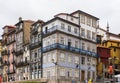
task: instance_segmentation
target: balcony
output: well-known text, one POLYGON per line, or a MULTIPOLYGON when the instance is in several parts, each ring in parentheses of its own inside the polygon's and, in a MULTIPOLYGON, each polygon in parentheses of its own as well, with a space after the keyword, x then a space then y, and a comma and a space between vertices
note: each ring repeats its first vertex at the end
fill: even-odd
POLYGON ((84 49, 77 48, 70 46, 57 43, 50 45, 45 47, 44 46, 42 50, 43 52, 43 53, 51 50, 58 49, 64 50, 68 51, 82 54, 90 56, 97 57, 97 54, 93 52, 86 50, 82 50, 84 49))
POLYGON ((24 66, 22 65, 25 64, 21 61, 19 62, 15 62, 15 66, 18 67, 24 66))
POLYGON ((1 54, 3 55, 1 56, 7 55, 7 50, 3 50, 1 54))
POLYGON ((14 61, 13 59, 12 64, 15 64, 15 60, 14 61))
POLYGON ((9 70, 7 72, 8 75, 16 73, 15 72, 14 68, 12 72, 9 70))
POLYGON ((18 67, 26 66, 29 65, 29 61, 28 61, 24 60, 26 61, 15 62, 15 66, 18 67))
POLYGON ((16 33, 15 31, 16 34, 22 31, 23 31, 23 27, 19 27, 21 26, 19 24, 16 29, 16 33))
POLYGON ((7 41, 7 45, 11 45, 10 44, 15 42, 15 38, 10 41, 7 41))
POLYGON ((54 32, 57 31, 66 32, 64 33, 70 34, 75 36, 79 36, 79 34, 74 32, 74 30, 72 30, 69 32, 67 28, 64 28, 58 25, 54 26, 53 27, 48 29, 44 31, 43 32, 43 36, 45 36, 54 32))
POLYGON ((37 41, 39 42, 31 43, 30 48, 31 50, 39 47, 42 45, 41 42, 42 41, 37 41))
POLYGON ((22 53, 23 55, 23 49, 21 49, 15 52, 16 57, 17 56, 21 55, 22 53))
POLYGON ((92 51, 91 56, 96 57, 98 57, 98 53, 97 55, 94 51, 93 53, 92 51))
POLYGON ((14 48, 13 50, 12 48, 11 53, 14 54, 15 52, 14 48))
POLYGON ((3 65, 10 65, 10 62, 8 61, 3 61, 3 65))
POLYGON ((8 50, 7 53, 8 57, 10 54, 10 50, 8 50))
POLYGON ((34 35, 38 33, 38 29, 34 28, 34 29, 30 32, 34 35))
POLYGON ((26 61, 23 61, 23 66, 25 66, 29 65, 29 61, 28 60, 24 60, 26 61))

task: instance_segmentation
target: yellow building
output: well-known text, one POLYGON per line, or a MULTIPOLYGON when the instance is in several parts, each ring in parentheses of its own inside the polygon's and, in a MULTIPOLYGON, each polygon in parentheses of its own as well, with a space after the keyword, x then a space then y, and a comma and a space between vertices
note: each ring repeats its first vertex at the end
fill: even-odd
POLYGON ((115 66, 116 72, 118 68, 119 70, 119 66, 118 66, 120 63, 120 41, 116 40, 108 40, 106 41, 102 44, 105 44, 103 45, 111 49, 110 51, 111 57, 109 59, 109 63, 114 64, 115 64, 115 66))
POLYGON ((107 25, 107 30, 106 30, 99 28, 98 27, 97 34, 97 41, 98 45, 97 48, 99 47, 103 47, 99 49, 102 49, 101 52, 99 51, 101 50, 98 50, 96 51, 101 53, 98 53, 100 54, 99 57, 97 67, 97 72, 98 76, 105 78, 109 78, 109 74, 108 69, 110 68, 108 68, 111 64, 114 68, 115 66, 115 72, 113 72, 113 74, 117 74, 119 73, 120 75, 120 65, 119 67, 120 63, 120 35, 112 33, 109 32, 109 25, 107 25), (107 55, 105 56, 110 55, 108 58, 106 58, 103 56, 107 55), (109 50, 107 51, 111 54, 106 54, 108 53, 104 50, 109 50), (103 63, 105 62, 108 62, 108 64, 103 63))
POLYGON ((107 33, 106 34, 107 40, 102 41, 102 46, 104 46, 108 48, 110 48, 110 55, 111 55, 109 59, 108 58, 109 62, 109 65, 113 65, 115 71, 114 74, 120 74, 120 35, 118 34, 110 33, 109 31, 109 27, 107 27, 107 33))

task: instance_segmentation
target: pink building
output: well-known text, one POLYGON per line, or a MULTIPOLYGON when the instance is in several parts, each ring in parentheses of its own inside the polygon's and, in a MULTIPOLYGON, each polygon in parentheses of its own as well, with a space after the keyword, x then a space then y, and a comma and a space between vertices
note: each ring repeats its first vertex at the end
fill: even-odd
POLYGON ((8 47, 10 45, 8 41, 8 37, 9 35, 8 34, 16 27, 9 25, 7 25, 3 27, 4 33, 3 31, 2 38, 2 54, 1 52, 2 60, 2 64, 3 68, 2 66, 3 70, 3 82, 5 82, 9 81, 8 77, 9 79, 8 73, 9 75, 9 70, 8 72, 10 65, 9 59, 10 55, 10 51, 8 47))
POLYGON ((9 53, 8 54, 8 58, 9 64, 7 73, 8 75, 8 81, 12 80, 13 82, 15 79, 15 60, 14 62, 15 56, 15 50, 16 46, 15 41, 15 27, 13 27, 13 29, 7 33, 7 46, 9 53))

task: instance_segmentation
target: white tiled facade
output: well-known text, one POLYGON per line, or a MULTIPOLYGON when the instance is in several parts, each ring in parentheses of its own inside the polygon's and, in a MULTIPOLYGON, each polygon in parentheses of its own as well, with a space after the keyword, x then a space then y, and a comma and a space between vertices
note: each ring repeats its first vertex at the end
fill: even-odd
POLYGON ((58 14, 50 21, 43 26, 43 32, 45 36, 43 38, 43 77, 50 79, 56 79, 65 80, 70 79, 75 81, 79 81, 77 80, 84 81, 87 77, 87 79, 91 78, 95 80, 96 74, 96 69, 97 61, 96 56, 97 58, 96 51, 96 38, 97 22, 98 18, 97 20, 95 17, 88 16, 84 14, 80 14, 80 15, 81 20, 77 14, 73 14, 73 16, 64 14, 58 14), (82 51, 93 53, 96 55, 94 56, 92 56, 88 54, 84 54, 82 51), (82 50, 79 54, 78 49, 81 50, 82 50), (79 20, 80 20, 80 24, 79 21, 79 20))

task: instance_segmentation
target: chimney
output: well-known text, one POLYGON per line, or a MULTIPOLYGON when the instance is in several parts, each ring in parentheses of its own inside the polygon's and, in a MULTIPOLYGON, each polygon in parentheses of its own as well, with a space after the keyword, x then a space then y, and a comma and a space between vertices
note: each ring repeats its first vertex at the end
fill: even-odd
POLYGON ((22 21, 22 17, 19 17, 19 22, 22 21))
POLYGON ((107 21, 107 32, 109 32, 109 23, 107 21))

